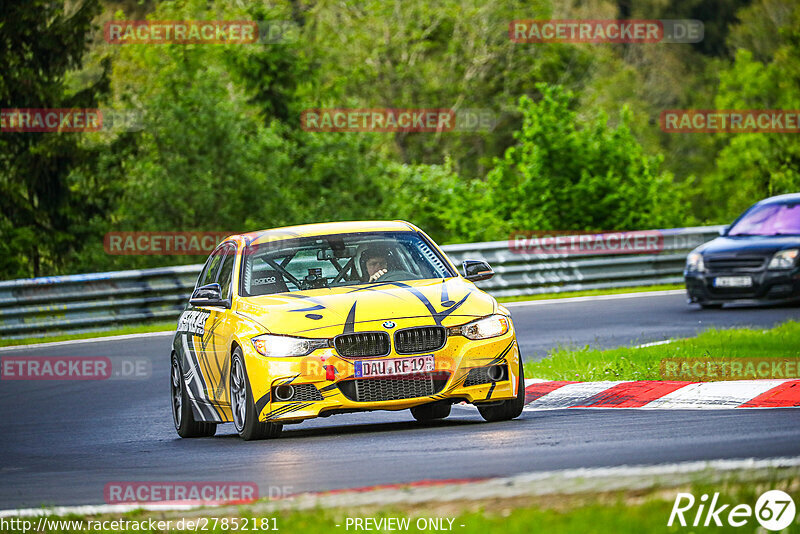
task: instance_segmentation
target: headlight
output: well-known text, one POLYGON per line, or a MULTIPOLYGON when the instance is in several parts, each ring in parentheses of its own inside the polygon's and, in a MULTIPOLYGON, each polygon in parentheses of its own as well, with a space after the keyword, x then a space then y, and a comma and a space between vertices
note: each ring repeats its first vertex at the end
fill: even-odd
POLYGON ((459 326, 451 327, 450 332, 455 335, 462 335, 472 340, 486 339, 499 336, 508 332, 509 328, 509 319, 502 315, 493 315, 459 326))
POLYGON ((273 357, 291 357, 304 356, 319 348, 324 348, 329 346, 329 339, 317 339, 265 334, 252 339, 253 346, 257 352, 264 356, 273 357))
POLYGON ((701 272, 705 271, 705 268, 703 258, 701 253, 693 252, 688 255, 686 263, 686 269, 689 271, 701 272))
POLYGON ((794 267, 796 259, 800 250, 796 249, 787 249, 778 252, 774 255, 769 264, 767 269, 790 269, 794 267))

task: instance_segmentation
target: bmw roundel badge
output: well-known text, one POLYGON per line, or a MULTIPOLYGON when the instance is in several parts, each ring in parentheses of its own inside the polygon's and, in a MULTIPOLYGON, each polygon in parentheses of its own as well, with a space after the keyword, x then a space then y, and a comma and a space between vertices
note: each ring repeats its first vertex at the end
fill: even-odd
POLYGON ((395 327, 396 325, 394 322, 390 321, 386 321, 384 322, 383 323, 383 327, 387 329, 391 329, 395 327))

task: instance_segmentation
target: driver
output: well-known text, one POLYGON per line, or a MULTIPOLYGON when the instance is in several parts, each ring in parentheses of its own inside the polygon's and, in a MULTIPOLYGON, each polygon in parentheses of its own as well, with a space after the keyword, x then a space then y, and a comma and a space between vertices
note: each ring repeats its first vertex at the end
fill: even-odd
POLYGON ((382 248, 374 247, 365 251, 364 256, 366 275, 368 278, 368 282, 375 282, 379 278, 388 272, 388 256, 387 251, 382 248))

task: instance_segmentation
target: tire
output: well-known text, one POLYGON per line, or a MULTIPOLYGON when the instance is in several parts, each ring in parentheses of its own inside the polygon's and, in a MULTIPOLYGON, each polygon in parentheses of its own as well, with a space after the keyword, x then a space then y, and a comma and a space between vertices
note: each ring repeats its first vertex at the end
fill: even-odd
POLYGON ((420 422, 426 422, 436 420, 443 419, 449 416, 452 404, 446 400, 444 401, 438 401, 418 406, 412 407, 410 410, 413 417, 420 422))
POLYGON ((524 374, 521 356, 519 359, 519 377, 517 394, 515 398, 504 401, 502 405, 478 407, 479 413, 487 422, 507 421, 513 419, 521 415, 524 406, 525 396, 525 389, 524 374))
POLYGON ((170 383, 173 421, 178 435, 183 438, 206 437, 212 437, 216 432, 217 424, 208 422, 196 421, 191 408, 189 399, 179 360, 177 355, 173 353, 171 361, 171 378, 170 383))
POLYGON ((723 305, 721 304, 700 303, 701 308, 707 310, 715 310, 722 309, 723 305))
POLYGON ((232 355, 230 376, 231 408, 235 427, 240 437, 247 441, 278 437, 282 431, 283 425, 274 423, 263 423, 258 421, 258 415, 255 410, 254 400, 241 349, 237 346, 232 355))

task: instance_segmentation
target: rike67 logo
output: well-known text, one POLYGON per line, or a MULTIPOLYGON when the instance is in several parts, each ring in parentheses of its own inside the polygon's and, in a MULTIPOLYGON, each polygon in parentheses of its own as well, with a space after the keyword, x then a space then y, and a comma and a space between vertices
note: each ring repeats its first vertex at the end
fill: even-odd
POLYGON ((794 522, 796 511, 795 504, 791 496, 780 490, 771 490, 762 494, 757 500, 754 508, 747 504, 738 504, 734 506, 719 502, 719 493, 714 493, 709 503, 709 494, 703 494, 698 500, 691 493, 678 493, 672 508, 667 526, 675 524, 682 526, 704 527, 729 525, 735 527, 740 527, 749 523, 753 517, 765 529, 769 531, 780 531, 785 529, 794 522))

